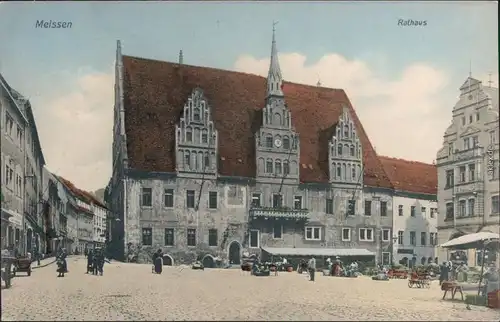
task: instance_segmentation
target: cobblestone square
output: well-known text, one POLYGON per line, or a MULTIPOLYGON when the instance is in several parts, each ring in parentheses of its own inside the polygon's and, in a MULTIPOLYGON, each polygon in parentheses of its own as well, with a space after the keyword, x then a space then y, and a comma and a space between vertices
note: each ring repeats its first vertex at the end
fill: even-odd
POLYGON ((105 267, 104 277, 86 275, 86 261, 82 258, 68 258, 69 273, 63 278, 56 278, 56 265, 35 269, 31 277, 15 277, 12 289, 2 290, 2 320, 119 320, 123 321, 142 320, 329 320, 409 320, 499 321, 500 311, 474 306, 468 311, 465 304, 441 300, 442 294, 437 283, 433 281, 430 289, 409 289, 406 280, 374 281, 366 277, 354 279, 317 276, 316 282, 309 282, 307 276, 295 273, 281 273, 277 276, 255 277, 236 269, 195 271, 185 267, 165 267, 162 275, 151 274, 151 265, 113 262, 105 267))

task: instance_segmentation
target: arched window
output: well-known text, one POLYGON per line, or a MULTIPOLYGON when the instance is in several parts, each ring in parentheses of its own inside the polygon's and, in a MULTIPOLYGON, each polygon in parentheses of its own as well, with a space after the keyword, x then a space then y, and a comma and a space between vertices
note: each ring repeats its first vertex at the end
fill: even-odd
POLYGON ((352 174, 351 172, 352 180, 355 181, 356 181, 357 177, 356 179, 356 169, 354 165, 353 166, 351 170, 352 174))
POLYGON ((283 139, 283 149, 288 150, 290 149, 290 141, 288 137, 289 136, 284 136, 283 139))
POLYGON ((205 152, 204 157, 204 168, 206 169, 210 168, 210 157, 208 153, 209 152, 205 152))
POLYGON ((207 144, 208 142, 208 133, 207 129, 203 129, 202 132, 201 140, 203 144, 207 144))
POLYGON ((287 175, 290 174, 290 166, 287 160, 284 160, 283 163, 283 175, 287 175))
POLYGON ((186 130, 186 142, 192 142, 193 138, 192 129, 189 127, 187 127, 186 130))
POLYGON ((267 134, 266 137, 266 141, 264 142, 266 142, 265 146, 268 148, 272 148, 273 146, 273 138, 271 134, 267 134))
POLYGON ((355 156, 355 149, 354 145, 351 145, 350 148, 350 156, 353 157, 355 156))
POLYGON ((337 155, 340 156, 342 155, 342 144, 338 144, 337 151, 337 155))
POLYGON ((335 161, 332 165, 332 170, 333 174, 332 175, 334 179, 336 176, 336 164, 335 161))
POLYGON ((200 121, 200 109, 199 107, 195 107, 194 109, 193 116, 193 120, 196 121, 200 121))
POLYGON ((273 173, 273 161, 270 159, 269 158, 266 162, 266 173, 270 173, 269 174, 273 173))
POLYGON ((340 181, 341 177, 341 165, 339 165, 341 164, 337 165, 337 179, 339 179, 340 181))
POLYGON ((345 138, 349 138, 349 127, 346 123, 346 125, 344 125, 344 136, 345 138))
POLYGON ((275 163, 275 174, 280 175, 281 175, 282 169, 282 165, 280 160, 276 160, 275 163))
POLYGON ((342 167, 343 176, 342 179, 345 180, 346 180, 347 176, 346 169, 346 164, 343 164, 342 167))
POLYGON ((192 166, 195 171, 198 167, 197 153, 196 152, 192 152, 192 160, 193 158, 192 166))
POLYGON ((189 151, 185 151, 184 154, 184 165, 186 169, 190 169, 191 163, 190 153, 189 151))

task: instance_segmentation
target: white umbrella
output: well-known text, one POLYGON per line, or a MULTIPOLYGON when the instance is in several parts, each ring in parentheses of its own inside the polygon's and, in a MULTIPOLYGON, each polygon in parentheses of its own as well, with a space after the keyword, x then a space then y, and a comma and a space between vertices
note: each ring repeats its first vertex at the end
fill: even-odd
POLYGON ((468 234, 451 240, 447 242, 440 245, 440 247, 446 248, 459 249, 471 249, 482 248, 485 241, 494 241, 498 242, 500 239, 500 235, 495 233, 487 232, 480 232, 478 233, 468 234))

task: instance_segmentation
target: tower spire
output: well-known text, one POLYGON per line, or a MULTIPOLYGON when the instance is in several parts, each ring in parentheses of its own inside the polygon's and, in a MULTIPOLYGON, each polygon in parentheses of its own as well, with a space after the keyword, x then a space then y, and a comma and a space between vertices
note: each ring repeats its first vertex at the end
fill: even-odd
POLYGON ((279 22, 273 22, 272 45, 271 52, 271 56, 269 70, 267 80, 267 96, 275 95, 276 96, 283 96, 282 85, 282 76, 279 64, 278 55, 275 36, 275 25, 279 22))
POLYGON ((183 64, 183 53, 182 48, 179 53, 178 63, 181 64, 183 64))

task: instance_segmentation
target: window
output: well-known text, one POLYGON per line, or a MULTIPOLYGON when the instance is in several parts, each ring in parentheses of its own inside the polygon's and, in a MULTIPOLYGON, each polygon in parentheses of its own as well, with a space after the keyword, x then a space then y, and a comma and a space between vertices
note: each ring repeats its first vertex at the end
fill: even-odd
POLYGON ((250 230, 249 238, 249 242, 250 248, 259 248, 260 246, 260 232, 261 231, 253 229, 255 230, 250 230))
POLYGON ((451 201, 450 203, 446 203, 446 213, 445 220, 450 220, 454 218, 454 205, 451 201))
POLYGON ((469 199, 468 202, 468 216, 474 216, 475 210, 474 212, 475 208, 475 199, 469 199))
POLYGON ((355 156, 355 150, 354 145, 351 145, 350 150, 350 156, 353 157, 355 156))
POLYGON ((282 206, 282 195, 278 194, 273 194, 273 208, 281 208, 282 206))
POLYGON ((200 110, 197 106, 196 108, 194 108, 193 116, 193 120, 196 121, 200 121, 200 110))
POLYGON ((288 161, 285 160, 283 163, 283 175, 285 176, 289 174, 290 173, 290 169, 288 161))
POLYGON ((218 244, 218 234, 217 229, 209 229, 208 244, 210 246, 217 246, 218 244))
POLYGON ((353 167, 351 170, 352 181, 356 181, 357 177, 356 179, 356 170, 354 166, 353 167))
POLYGON ((362 241, 373 241, 373 229, 371 228, 360 228, 359 231, 359 240, 362 241))
POLYGON ((281 163, 280 161, 275 161, 275 174, 280 175, 281 175, 282 170, 281 163))
POLYGON ((209 192, 209 209, 217 209, 217 192, 213 191, 209 192))
POLYGON ((480 114, 478 113, 476 113, 476 121, 479 121, 480 119, 480 114))
POLYGON ((410 231, 410 245, 415 246, 416 246, 416 232, 414 231, 410 231))
POLYGON ((466 121, 466 119, 464 115, 461 119, 462 123, 462 125, 465 125, 466 121))
POLYGON ((272 160, 267 160, 266 163, 266 173, 272 174, 273 172, 273 164, 272 160))
POLYGON ((426 207, 421 207, 421 216, 424 217, 426 216, 426 207))
POLYGON ((191 209, 195 208, 195 191, 193 190, 187 190, 186 193, 186 207, 190 209, 191 209))
POLYGON ((342 241, 350 241, 351 239, 351 229, 349 228, 343 228, 342 231, 342 241))
POLYGON ((266 136, 265 146, 268 148, 272 148, 273 146, 273 139, 271 135, 267 135, 269 136, 266 136))
POLYGON ((370 200, 366 200, 365 203, 365 207, 364 212, 365 216, 371 216, 371 210, 372 202, 370 200))
POLYGON ((338 156, 341 156, 342 154, 342 144, 339 143, 338 145, 337 152, 338 156))
POLYGON ((290 149, 290 141, 288 137, 284 137, 283 140, 283 149, 288 150, 290 149))
POLYGON ((490 134, 490 144, 492 144, 492 145, 496 143, 496 131, 491 131, 490 134))
POLYGON ((454 170, 447 170, 446 173, 446 184, 445 189, 448 189, 454 186, 454 170))
POLYGON ((204 158, 204 169, 209 169, 210 167, 210 157, 208 153, 206 152, 205 151, 204 158))
POLYGON ((294 209, 298 210, 303 209, 302 200, 302 196, 295 196, 294 199, 294 209))
POLYGON ((193 138, 192 131, 189 127, 187 130, 186 128, 186 142, 192 142, 193 138))
POLYGON ((196 246, 196 229, 187 229, 187 246, 196 246))
POLYGON ((164 207, 171 208, 175 207, 174 206, 174 190, 172 189, 165 189, 164 192, 164 207))
POLYGON ((7 114, 6 112, 5 127, 6 134, 10 136, 11 138, 13 135, 13 129, 14 123, 13 119, 8 112, 7 114))
POLYGON ((152 189, 150 188, 142 188, 141 205, 144 207, 151 207, 152 205, 152 189))
POLYGON ((276 239, 282 239, 283 235, 283 226, 280 222, 276 221, 275 221, 273 225, 273 238, 276 239))
POLYGON ((404 231, 398 231, 398 245, 404 245, 404 231))
POLYGON ((341 179, 341 165, 338 165, 337 168, 337 177, 340 181, 341 179))
POLYGON ((390 234, 391 230, 389 229, 383 229, 382 232, 382 241, 385 241, 386 242, 391 240, 391 238, 390 234))
POLYGON ((432 247, 433 246, 437 245, 437 233, 433 232, 430 232, 429 235, 429 243, 432 247))
POLYGON ((349 126, 346 124, 344 127, 344 138, 349 138, 349 126))
POLYGON ((305 240, 314 240, 316 241, 321 240, 321 227, 306 227, 305 230, 305 240))
POLYGON ((465 181, 466 175, 466 168, 465 166, 461 166, 459 169, 459 179, 461 183, 465 182, 466 180, 465 181))
POLYGON ((426 232, 421 232, 421 246, 425 246, 426 244, 427 239, 427 235, 426 232))
POLYGON ((325 212, 328 214, 332 214, 334 213, 333 200, 332 198, 328 198, 326 199, 325 212))
POLYGON ((464 145, 464 149, 466 150, 470 149, 470 143, 469 138, 464 138, 463 141, 464 145))
POLYGON ((12 187, 13 183, 13 169, 11 168, 6 164, 5 166, 6 176, 5 174, 6 180, 6 186, 11 189, 14 187, 12 187))
POLYGON ((473 115, 469 115, 469 123, 472 123, 473 121, 473 115))
POLYGON ((353 199, 349 200, 348 201, 348 205, 347 203, 348 208, 347 209, 348 215, 353 216, 355 215, 356 205, 356 200, 351 200, 353 199))
POLYGON ((17 137, 17 142, 22 149, 23 137, 23 132, 22 130, 18 125, 17 130, 17 134, 16 139, 17 137))
POLYGON ((383 201, 381 201, 380 204, 380 212, 381 216, 387 216, 387 202, 383 201))
POLYGON ((448 154, 450 157, 453 153, 454 148, 453 143, 450 143, 448 146, 448 154))
POLYGON ((435 218, 437 211, 437 209, 435 208, 430 208, 430 218, 435 218))
POLYGON ((498 214, 500 211, 500 206, 499 201, 500 203, 499 196, 500 195, 496 195, 491 197, 491 213, 494 214, 498 214))
POLYGON ((174 246, 175 242, 174 241, 174 229, 172 228, 165 228, 165 234, 164 239, 165 246, 174 246))
POLYGON ((411 206, 411 216, 414 217, 416 216, 416 207, 415 206, 411 206))
POLYGON ((152 228, 142 228, 142 244, 145 246, 152 246, 152 228))
POLYGON ((390 265, 391 263, 391 253, 389 252, 382 252, 382 265, 390 265))
POLYGON ((403 216, 403 205, 399 205, 398 208, 398 214, 399 216, 403 216))
POLYGON ((469 181, 474 181, 475 179, 475 164, 470 164, 468 167, 469 172, 468 176, 469 174, 469 181))
POLYGON ((459 203, 459 208, 458 213, 459 217, 467 216, 466 215, 466 201, 464 200, 460 200, 459 203))
POLYGON ((201 140, 203 144, 207 144, 208 142, 208 133, 206 129, 203 129, 202 132, 202 140, 201 140))
POLYGON ((257 208, 261 207, 261 194, 259 193, 253 193, 252 196, 252 207, 257 208))
POLYGON ((190 152, 189 151, 185 151, 184 156, 184 163, 186 164, 184 164, 187 169, 189 169, 191 164, 190 152))

